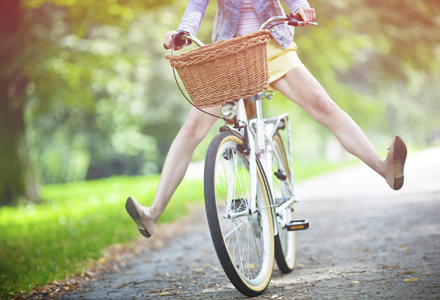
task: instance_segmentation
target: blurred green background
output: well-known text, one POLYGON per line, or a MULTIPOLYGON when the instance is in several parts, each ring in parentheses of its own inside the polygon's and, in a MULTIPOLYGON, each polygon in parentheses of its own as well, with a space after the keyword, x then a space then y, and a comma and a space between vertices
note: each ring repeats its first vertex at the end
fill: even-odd
MULTIPOLYGON (((111 0, 97 2, 70 0, 11 0, 2 4, 0 124, 0 204, 15 204, 19 199, 41 200, 39 186, 46 184, 95 179, 117 175, 140 175, 160 172, 169 146, 185 118, 190 107, 178 92, 168 63, 163 57, 166 52, 162 47, 165 32, 177 28, 187 1, 111 0)), ((319 27, 297 29, 295 40, 299 46, 299 56, 337 103, 359 123, 378 149, 386 149, 394 134, 400 135, 411 145, 422 148, 438 140, 440 133, 440 104, 439 97, 440 75, 440 2, 435 0, 350 1, 346 0, 329 1, 317 0, 310 4, 316 8, 319 27)), ((270 115, 288 110, 294 118, 295 158, 310 161, 326 155, 331 159, 337 160, 346 157, 335 152, 334 139, 329 132, 279 94, 274 101, 266 103, 270 115)), ((198 37, 209 44, 217 1, 211 1, 198 37)), ((207 146, 207 141, 196 151, 194 160, 202 160, 207 146)))
MULTIPOLYGON (((87 258, 98 258, 106 246, 135 239, 138 235, 135 230, 125 233, 131 221, 124 215, 123 202, 128 195, 137 193, 144 204, 151 203, 168 148, 191 108, 178 91, 162 46, 164 33, 177 28, 187 2, 175 0, 114 0, 92 1, 66 0, 9 0, 0 2, 0 207, 0 282, 0 297, 7 297, 78 271, 86 265, 87 258)), ((381 154, 385 155, 393 135, 400 135, 413 151, 440 144, 440 2, 436 0, 358 0, 318 0, 309 2, 316 10, 319 27, 297 28, 295 37, 300 58, 333 98, 363 129, 381 154)), ((354 161, 341 148, 329 131, 280 94, 264 103, 267 116, 288 112, 292 118, 294 165, 299 179, 354 161)), ((201 181, 188 180, 184 182, 173 201, 184 206, 191 190, 191 201, 203 201, 201 181)), ((211 0, 198 37, 209 44, 217 2, 211 0)), ((209 135, 196 150, 192 161, 203 161, 210 139, 218 132, 215 125, 209 135)), ((162 221, 172 220, 180 209, 176 206, 162 221)))

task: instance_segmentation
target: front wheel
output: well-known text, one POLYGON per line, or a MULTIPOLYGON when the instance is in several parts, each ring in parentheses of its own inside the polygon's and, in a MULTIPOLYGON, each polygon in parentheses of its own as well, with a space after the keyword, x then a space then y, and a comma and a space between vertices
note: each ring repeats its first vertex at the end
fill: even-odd
POLYGON ((274 247, 273 224, 270 208, 267 184, 264 174, 258 163, 255 175, 250 174, 250 164, 249 157, 243 154, 241 148, 242 140, 231 132, 222 132, 215 137, 209 147, 205 162, 204 187, 206 212, 213 243, 222 266, 231 283, 243 294, 249 296, 257 296, 262 294, 269 284, 273 270, 274 256, 274 247), (257 176, 257 193, 256 202, 257 212, 252 213, 250 209, 251 205, 251 176, 257 176))

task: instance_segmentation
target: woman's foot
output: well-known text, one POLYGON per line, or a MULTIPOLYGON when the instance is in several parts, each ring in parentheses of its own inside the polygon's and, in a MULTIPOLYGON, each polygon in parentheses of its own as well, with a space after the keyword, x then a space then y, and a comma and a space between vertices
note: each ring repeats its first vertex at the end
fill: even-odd
POLYGON ((148 238, 153 235, 156 228, 156 224, 152 220, 150 217, 150 211, 148 207, 143 206, 139 203, 131 196, 127 199, 125 207, 129 215, 130 215, 137 225, 139 232, 143 235, 148 238))
POLYGON ((385 161, 385 172, 384 176, 387 182, 391 188, 395 190, 399 190, 403 186, 404 180, 404 166, 407 154, 407 149, 405 144, 401 138, 397 136, 395 136, 391 144, 387 157, 385 161))

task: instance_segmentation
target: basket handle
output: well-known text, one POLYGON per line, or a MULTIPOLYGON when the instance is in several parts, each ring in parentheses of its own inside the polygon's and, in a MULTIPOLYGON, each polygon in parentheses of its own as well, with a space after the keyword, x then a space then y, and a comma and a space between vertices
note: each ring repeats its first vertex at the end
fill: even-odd
MULTIPOLYGON (((191 45, 193 41, 200 47, 204 44, 188 32, 182 31, 174 35, 173 36, 171 51, 171 56, 167 54, 165 56, 166 59, 170 60, 171 57, 173 57, 173 53, 174 45, 181 46, 185 44, 183 43, 186 43, 185 39, 189 39, 189 43, 187 45, 191 45), (175 43, 177 40, 177 44, 175 43)), ((179 84, 175 73, 175 69, 176 68, 172 67, 174 78, 177 85, 181 93, 184 97, 193 107, 202 112, 216 118, 225 120, 225 118, 224 117, 215 115, 205 111, 195 105, 185 94, 179 84)), ((164 44, 164 47, 166 50, 165 46, 164 44)))

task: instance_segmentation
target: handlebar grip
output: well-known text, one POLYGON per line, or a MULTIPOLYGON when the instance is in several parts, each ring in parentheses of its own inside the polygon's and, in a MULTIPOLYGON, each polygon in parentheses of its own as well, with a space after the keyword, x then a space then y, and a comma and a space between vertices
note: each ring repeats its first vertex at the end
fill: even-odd
MULTIPOLYGON (((183 46, 187 44, 187 39, 181 38, 187 34, 189 33, 185 31, 181 31, 173 35, 174 45, 175 46, 179 46, 177 47, 183 46)), ((188 45, 191 44, 192 41, 190 39, 188 45)))
POLYGON ((288 21, 288 25, 293 26, 298 26, 300 22, 300 21, 297 20, 297 19, 293 19, 288 21))

